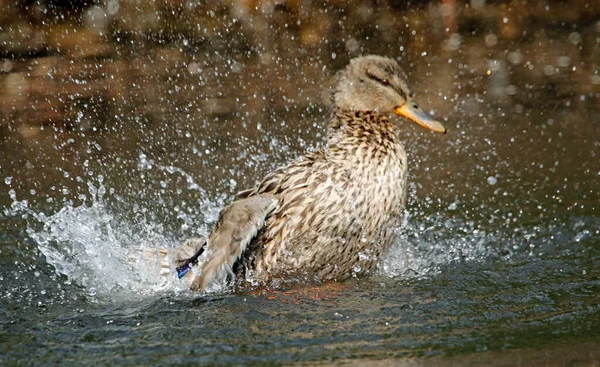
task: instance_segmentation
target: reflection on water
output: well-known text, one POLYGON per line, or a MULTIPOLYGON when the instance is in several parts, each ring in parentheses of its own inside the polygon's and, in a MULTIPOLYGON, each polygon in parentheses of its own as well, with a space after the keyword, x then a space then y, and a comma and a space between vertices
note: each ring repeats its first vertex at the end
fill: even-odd
POLYGON ((5 59, 1 63, 0 224, 0 361, 25 364, 35 360, 58 364, 65 361, 132 364, 213 363, 255 364, 377 359, 387 363, 488 363, 504 349, 525 361, 554 349, 569 350, 571 360, 597 361, 600 318, 600 207, 599 55, 597 5, 592 2, 502 5, 478 1, 410 6, 339 6, 344 10, 292 3, 250 11, 237 0, 212 15, 199 4, 187 13, 166 11, 156 2, 133 13, 127 2, 108 12, 104 23, 96 16, 114 3, 109 1, 81 10, 83 29, 57 21, 40 33, 33 15, 29 29, 15 19, 2 35, 5 59), (410 157, 410 202, 396 242, 374 274, 323 288, 237 294, 224 290, 202 296, 185 291, 174 278, 157 278, 151 263, 134 262, 145 249, 174 246, 186 237, 205 235, 235 191, 249 187, 275 167, 322 143, 328 102, 328 79, 356 53, 377 53, 399 58, 422 104, 444 120, 450 133, 438 137, 407 123, 403 135, 410 157), (180 23, 151 22, 155 10, 180 23), (19 48, 17 28, 31 41, 26 51, 19 48), (115 26, 112 39, 97 36, 115 26), (203 28, 188 27, 199 18, 203 28))

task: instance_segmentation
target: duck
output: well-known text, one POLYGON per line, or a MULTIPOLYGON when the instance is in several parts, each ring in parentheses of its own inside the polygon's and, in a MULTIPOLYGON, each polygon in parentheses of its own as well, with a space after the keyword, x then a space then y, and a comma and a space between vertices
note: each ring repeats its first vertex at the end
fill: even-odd
POLYGON ((407 155, 399 133, 406 119, 434 132, 446 134, 446 128, 416 102, 408 84, 407 75, 395 59, 376 55, 367 55, 351 59, 347 66, 336 74, 331 94, 332 108, 327 127, 327 140, 323 147, 309 152, 266 175, 255 187, 238 193, 233 202, 226 206, 206 239, 189 239, 179 249, 161 251, 168 268, 175 263, 178 276, 188 278, 190 290, 203 291, 214 281, 227 279, 237 284, 278 284, 294 279, 326 281, 341 281, 373 270, 382 254, 393 244, 395 231, 399 226, 407 200, 407 155))

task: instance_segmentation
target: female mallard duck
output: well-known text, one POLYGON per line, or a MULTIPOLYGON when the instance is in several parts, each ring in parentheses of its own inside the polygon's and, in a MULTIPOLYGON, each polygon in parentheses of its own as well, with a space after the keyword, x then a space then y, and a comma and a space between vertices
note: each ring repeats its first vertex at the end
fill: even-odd
POLYGON ((170 254, 181 266, 177 269, 181 278, 197 262, 201 268, 200 275, 192 274, 191 290, 204 290, 211 281, 235 273, 260 282, 264 282, 301 276, 316 277, 321 280, 343 280, 358 272, 363 272, 374 268, 381 254, 392 244, 394 229, 398 226, 406 200, 407 157, 399 135, 397 122, 387 118, 393 113, 407 118, 435 132, 445 133, 445 127, 422 109, 412 98, 405 74, 397 62, 389 58, 371 55, 353 59, 346 68, 338 73, 333 93, 334 111, 328 125, 328 141, 324 148, 309 153, 266 176, 257 187, 241 192, 233 203, 224 208, 207 241, 190 241, 174 254, 170 254))

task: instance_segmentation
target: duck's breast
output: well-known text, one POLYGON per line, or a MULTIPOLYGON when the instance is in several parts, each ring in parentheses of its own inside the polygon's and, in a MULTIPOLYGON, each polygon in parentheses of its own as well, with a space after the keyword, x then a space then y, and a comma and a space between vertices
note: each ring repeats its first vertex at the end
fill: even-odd
POLYGON ((262 255, 258 267, 262 270, 272 274, 283 272, 300 272, 317 275, 323 279, 344 279, 356 272, 370 269, 375 265, 380 254, 391 243, 393 230, 400 218, 405 199, 406 181, 406 158, 403 147, 399 145, 391 149, 374 150, 366 147, 342 151, 334 151, 304 170, 303 185, 296 185, 281 192, 279 209, 273 213, 262 236, 262 255))

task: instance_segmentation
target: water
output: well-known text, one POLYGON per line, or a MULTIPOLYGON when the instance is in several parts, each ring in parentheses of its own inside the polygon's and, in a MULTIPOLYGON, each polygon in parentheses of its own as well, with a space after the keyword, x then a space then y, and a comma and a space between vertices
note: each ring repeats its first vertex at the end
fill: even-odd
MULTIPOLYGON (((1 336, 4 362, 22 364, 42 360, 49 364, 96 362, 102 364, 228 363, 249 364, 357 360, 428 358, 450 363, 460 356, 514 350, 518 358, 532 358, 538 349, 579 346, 582 355, 595 360, 599 338, 600 312, 600 219, 597 215, 597 179, 582 180, 557 174, 559 183, 574 182, 572 188, 551 184, 535 169, 512 170, 521 163, 511 161, 481 173, 473 189, 464 184, 466 173, 472 174, 472 164, 462 164, 441 187, 426 182, 434 174, 425 167, 430 162, 443 173, 455 165, 450 151, 444 159, 417 157, 429 148, 412 143, 411 200, 397 243, 383 259, 375 274, 311 292, 301 288, 286 294, 271 292, 236 294, 223 288, 203 296, 186 291, 174 278, 159 278, 148 263, 138 268, 134 259, 141 249, 176 246, 184 237, 206 234, 220 207, 230 198, 202 186, 203 177, 213 175, 219 168, 198 175, 158 164, 159 156, 150 163, 150 153, 133 154, 123 175, 139 176, 140 191, 131 188, 133 183, 118 176, 120 163, 90 169, 96 171, 69 189, 76 198, 49 190, 49 197, 30 198, 23 189, 15 189, 2 217, 1 274, 1 336), (498 179, 490 184, 491 173, 498 179)), ((468 138, 482 156, 509 156, 511 148, 492 135, 489 142, 468 138)), ((433 139, 415 129, 414 134, 428 145, 441 144, 451 147, 457 138, 433 139)), ((235 188, 224 178, 216 187, 231 193, 235 188)), ((546 156, 541 162, 563 159, 561 151, 546 156)), ((518 155, 534 158, 539 145, 518 155)), ((268 168, 285 160, 286 156, 264 163, 268 168)), ((7 188, 20 181, 16 172, 7 188)), ((578 154, 578 148, 571 145, 569 154, 578 154)), ((590 159, 587 168, 596 164, 590 159)))
MULTIPOLYGON (((139 365, 192 364, 280 365, 290 363, 414 365, 516 364, 596 363, 600 358, 600 125, 595 23, 531 30, 524 39, 511 40, 504 29, 460 33, 447 39, 411 20, 394 35, 365 27, 342 32, 322 49, 282 50, 286 37, 260 48, 234 43, 197 46, 192 41, 132 38, 132 46, 116 41, 113 59, 44 57, 9 60, 11 71, 0 76, 5 92, 0 101, 12 115, 2 113, 0 164, 0 365, 61 364, 139 365), (420 103, 445 121, 449 134, 438 136, 407 123, 402 133, 410 159, 409 202, 397 240, 375 271, 339 284, 237 293, 222 285, 205 294, 190 293, 174 276, 159 277, 157 264, 142 256, 158 248, 176 246, 188 237, 205 236, 235 192, 252 186, 268 171, 323 143, 327 103, 326 81, 356 50, 400 57, 420 103), (75 97, 62 99, 58 109, 44 109, 42 102, 62 93, 75 97), (28 84, 29 98, 13 91, 28 84)), ((430 13, 418 9, 409 13, 418 20, 430 13)))
MULTIPOLYGON (((405 265, 412 266, 411 272, 395 276, 399 269, 382 267, 379 274, 318 290, 318 295, 304 294, 302 289, 288 293, 238 294, 224 292, 202 296, 173 288, 152 287, 152 292, 139 292, 143 280, 128 279, 130 292, 90 294, 92 286, 81 286, 58 274, 36 253, 33 241, 25 240, 28 251, 10 248, 23 235, 9 234, 3 247, 2 269, 11 268, 14 273, 3 273, 2 339, 8 361, 44 360, 47 364, 92 361, 102 364, 225 363, 245 364, 392 358, 446 356, 526 347, 536 349, 559 343, 569 345, 598 340, 599 303, 598 294, 598 218, 570 218, 547 224, 546 228, 524 227, 519 234, 502 230, 489 235, 466 234, 460 235, 438 228, 417 236, 408 234, 410 254, 392 253, 383 261, 398 264, 393 257, 406 256, 405 265), (461 252, 450 253, 440 245, 452 246, 461 252)), ((112 278, 99 272, 93 284, 112 284, 112 278)), ((435 220, 427 226, 444 227, 435 220)))

